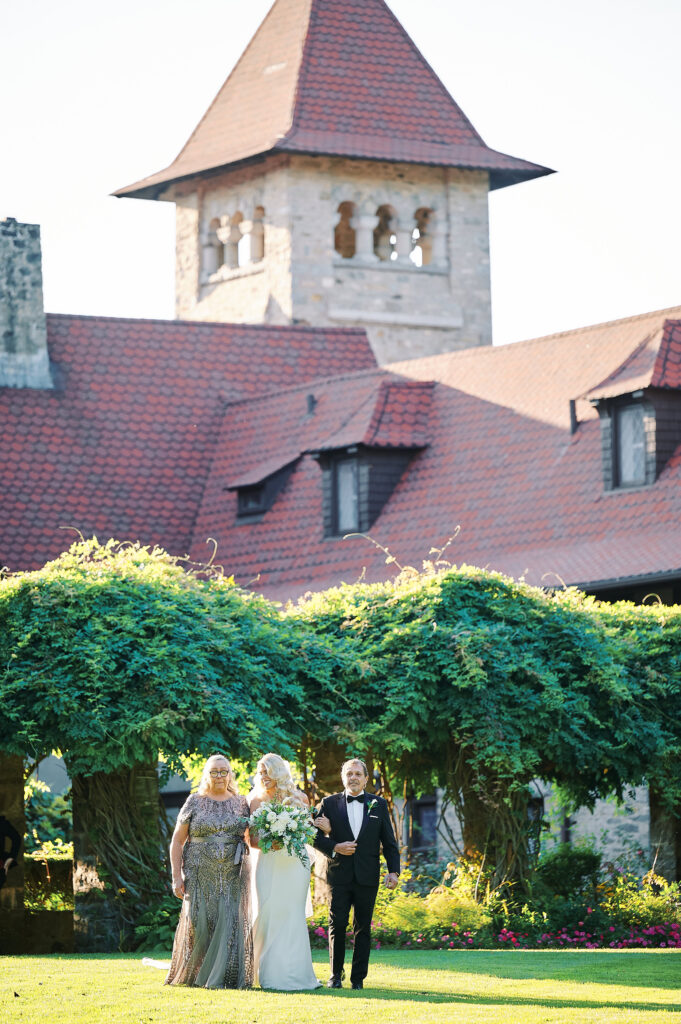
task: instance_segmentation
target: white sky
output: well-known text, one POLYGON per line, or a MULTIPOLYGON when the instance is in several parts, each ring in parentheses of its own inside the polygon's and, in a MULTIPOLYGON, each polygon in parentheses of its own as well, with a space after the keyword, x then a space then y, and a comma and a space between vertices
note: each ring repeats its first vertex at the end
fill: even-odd
MULTIPOLYGON (((518 340, 681 303, 681 124, 681 88, 678 70, 681 3, 672 0, 395 0, 390 6, 490 147, 557 169, 557 175, 494 192, 490 199, 494 341, 518 340)), ((43 225, 45 306, 52 312, 173 318, 174 222, 172 204, 109 198, 108 193, 166 166, 181 148, 268 9, 271 0, 71 0, 5 0, 0 9, 0 214, 43 225)))

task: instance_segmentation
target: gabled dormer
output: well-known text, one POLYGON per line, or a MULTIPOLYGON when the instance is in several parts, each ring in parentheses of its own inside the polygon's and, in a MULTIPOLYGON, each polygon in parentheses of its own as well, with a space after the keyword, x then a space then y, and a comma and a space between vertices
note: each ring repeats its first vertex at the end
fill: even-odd
POLYGON ((663 471, 681 443, 681 321, 668 319, 660 329, 651 333, 609 377, 585 396, 596 408, 600 417, 603 478, 606 491, 624 490, 652 485, 663 471))
POLYGON ((364 405, 339 431, 327 438, 319 448, 310 451, 322 470, 323 534, 327 537, 340 537, 353 532, 365 532, 373 526, 414 457, 426 447, 429 439, 428 418, 433 386, 431 382, 404 382, 382 381, 371 405, 364 405))

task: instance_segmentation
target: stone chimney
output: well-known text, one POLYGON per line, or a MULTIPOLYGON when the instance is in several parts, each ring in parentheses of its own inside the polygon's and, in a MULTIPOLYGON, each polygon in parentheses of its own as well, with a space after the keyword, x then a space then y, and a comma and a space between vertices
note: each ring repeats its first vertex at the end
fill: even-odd
POLYGON ((13 218, 0 219, 0 387, 52 388, 46 334, 46 320, 43 305, 40 231, 39 225, 19 223, 13 218))

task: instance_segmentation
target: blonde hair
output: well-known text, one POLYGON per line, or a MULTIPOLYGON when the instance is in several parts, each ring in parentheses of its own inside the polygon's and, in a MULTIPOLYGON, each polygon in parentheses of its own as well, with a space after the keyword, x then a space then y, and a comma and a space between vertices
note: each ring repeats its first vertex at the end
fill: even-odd
POLYGON ((255 780, 254 789, 255 796, 262 800, 269 799, 287 805, 293 805, 306 806, 306 800, 304 796, 297 788, 292 776, 289 764, 277 754, 267 753, 259 760, 257 768, 264 767, 268 776, 275 782, 275 789, 271 797, 263 786, 258 773, 255 780))
POLYGON ((227 789, 232 795, 237 796, 238 791, 234 777, 231 773, 231 766, 229 760, 225 755, 219 754, 214 754, 209 757, 204 765, 198 789, 198 795, 208 795, 212 789, 212 779, 210 775, 211 769, 220 761, 226 762, 230 768, 230 775, 227 776, 227 789))

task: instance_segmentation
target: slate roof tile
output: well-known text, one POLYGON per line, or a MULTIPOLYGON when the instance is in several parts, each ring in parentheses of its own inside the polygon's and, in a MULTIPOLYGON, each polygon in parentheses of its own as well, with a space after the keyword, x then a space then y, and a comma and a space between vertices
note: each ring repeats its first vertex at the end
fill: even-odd
MULTIPOLYGON (((361 539, 323 538, 319 467, 309 455, 302 457, 274 505, 260 523, 235 526, 236 495, 225 491, 223 483, 257 462, 276 457, 278 438, 287 437, 287 451, 319 450, 322 435, 335 444, 365 441, 381 397, 401 385, 400 395, 422 395, 412 385, 428 385, 428 446, 415 456, 370 533, 403 563, 417 566, 461 527, 446 556, 458 564, 467 562, 525 576, 533 583, 578 583, 583 585, 653 573, 681 572, 681 448, 653 486, 635 491, 603 492, 600 427, 596 412, 585 398, 594 384, 641 356, 653 337, 658 348, 644 357, 666 375, 670 355, 678 352, 681 307, 503 347, 480 348, 401 363, 379 370, 311 383, 308 387, 227 408, 203 502, 197 518, 192 553, 198 559, 205 557, 207 535, 219 539, 219 560, 243 582, 259 576, 257 586, 276 600, 358 578, 364 568, 368 580, 389 576, 383 555, 361 539), (304 400, 307 390, 319 397, 314 415, 306 420, 304 400), (569 400, 577 400, 579 430, 570 434, 569 400), (244 439, 243 448, 231 443, 234 436, 244 439)), ((395 408, 394 420, 409 419, 408 405, 395 408)))
POLYGON ((167 184, 273 151, 321 154, 490 170, 491 189, 551 173, 547 168, 491 150, 480 137, 383 0, 277 0, 176 160, 166 169, 118 191, 115 195, 154 198, 167 184))
POLYGON ((0 501, 4 523, 11 525, 18 502, 26 508, 18 533, 0 529, 0 563, 13 568, 32 568, 57 555, 65 546, 64 526, 84 532, 161 544, 176 554, 186 553, 227 397, 234 399, 278 388, 325 373, 376 366, 364 331, 353 329, 274 327, 47 315, 48 346, 60 385, 53 391, 0 388, 0 501))

